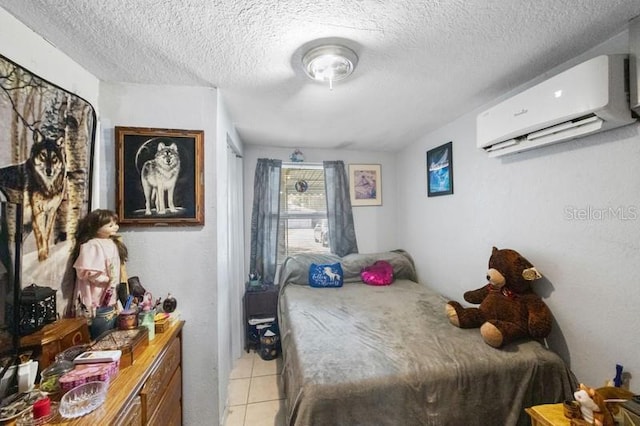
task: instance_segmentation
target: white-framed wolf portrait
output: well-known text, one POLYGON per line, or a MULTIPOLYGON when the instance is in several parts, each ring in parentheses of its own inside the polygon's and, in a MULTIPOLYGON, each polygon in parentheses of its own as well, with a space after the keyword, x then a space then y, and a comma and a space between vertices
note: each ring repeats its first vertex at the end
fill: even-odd
MULTIPOLYGON (((96 114, 91 104, 78 96, 32 73, 23 67, 0 55, 0 190, 3 207, 0 217, 2 225, 0 241, 0 288, 5 286, 7 275, 16 276, 14 260, 18 248, 14 244, 19 239, 21 253, 20 284, 23 288, 32 284, 56 289, 57 312, 62 315, 71 302, 74 279, 69 262, 78 220, 90 211, 93 150, 96 130, 96 114), (18 210, 23 213, 22 227, 16 227, 18 210)), ((5 304, 0 303, 0 317, 4 318, 5 304)), ((1 296, 7 296, 4 287, 1 296)))
POLYGON ((116 154, 116 202, 119 224, 126 225, 157 226, 162 225, 204 225, 204 182, 203 157, 204 131, 197 130, 159 129, 115 126, 116 154))

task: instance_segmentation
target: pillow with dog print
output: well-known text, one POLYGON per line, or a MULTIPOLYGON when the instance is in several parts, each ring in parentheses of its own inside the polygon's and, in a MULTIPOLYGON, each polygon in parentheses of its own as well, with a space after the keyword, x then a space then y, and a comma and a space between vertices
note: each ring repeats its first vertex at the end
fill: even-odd
POLYGON ((328 264, 319 264, 311 263, 309 270, 309 275, 308 280, 311 287, 321 288, 334 287, 342 287, 343 283, 343 271, 340 263, 328 264))

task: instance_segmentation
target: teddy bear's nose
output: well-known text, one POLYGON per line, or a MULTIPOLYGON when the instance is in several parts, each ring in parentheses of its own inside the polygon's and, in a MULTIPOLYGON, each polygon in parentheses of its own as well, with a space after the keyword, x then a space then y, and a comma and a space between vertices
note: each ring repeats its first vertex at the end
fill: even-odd
POLYGON ((488 274, 487 273, 486 278, 489 282, 491 279, 490 275, 488 274))

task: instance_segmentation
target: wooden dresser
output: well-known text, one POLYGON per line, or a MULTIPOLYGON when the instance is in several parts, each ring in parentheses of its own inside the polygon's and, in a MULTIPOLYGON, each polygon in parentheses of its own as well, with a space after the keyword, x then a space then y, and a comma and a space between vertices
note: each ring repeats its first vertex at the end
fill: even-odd
POLYGON ((169 327, 165 332, 156 334, 154 340, 150 341, 149 345, 131 365, 120 370, 117 376, 111 381, 106 402, 92 413, 76 419, 63 419, 57 416, 48 424, 55 425, 125 425, 129 426, 150 425, 182 425, 182 376, 181 361, 183 320, 169 327))

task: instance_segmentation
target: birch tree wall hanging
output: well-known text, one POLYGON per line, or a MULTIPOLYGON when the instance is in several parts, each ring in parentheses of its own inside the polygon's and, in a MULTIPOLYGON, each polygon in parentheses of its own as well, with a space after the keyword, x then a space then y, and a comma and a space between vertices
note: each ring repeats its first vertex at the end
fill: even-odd
POLYGON ((0 280, 4 280, 14 255, 10 248, 15 237, 15 204, 22 204, 24 211, 24 226, 22 252, 22 287, 35 283, 40 286, 47 286, 57 290, 58 312, 68 305, 73 293, 73 273, 68 263, 78 220, 90 210, 91 188, 91 171, 96 122, 95 109, 85 100, 43 79, 0 55, 0 185, 1 197, 9 202, 6 213, 8 223, 3 244, 8 245, 9 250, 0 250, 0 280))

